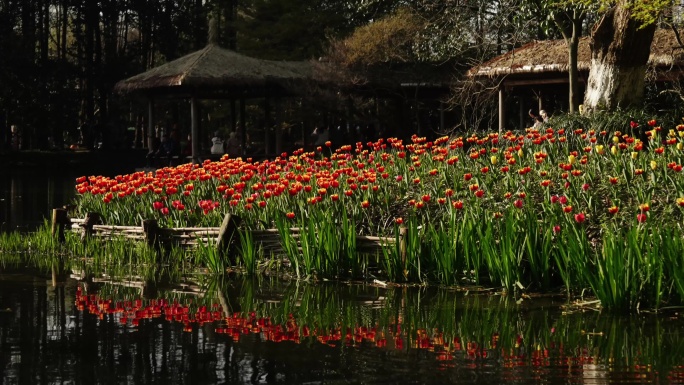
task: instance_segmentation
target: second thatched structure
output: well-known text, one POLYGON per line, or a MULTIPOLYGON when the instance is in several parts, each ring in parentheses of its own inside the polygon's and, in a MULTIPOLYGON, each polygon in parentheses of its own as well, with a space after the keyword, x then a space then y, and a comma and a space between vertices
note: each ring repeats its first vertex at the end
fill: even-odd
MULTIPOLYGON (((470 78, 492 80, 498 84, 499 94, 499 130, 507 129, 506 111, 514 113, 517 106, 519 118, 518 127, 524 127, 528 108, 551 111, 564 110, 568 104, 568 49, 564 40, 547 40, 531 42, 501 55, 470 69, 467 74, 470 78)), ((669 29, 657 29, 653 40, 649 62, 648 80, 655 82, 668 82, 680 80, 684 74, 684 49, 679 43, 674 32, 669 29)), ((591 60, 590 37, 583 37, 580 41, 578 51, 578 69, 580 76, 580 92, 584 93, 591 60)))

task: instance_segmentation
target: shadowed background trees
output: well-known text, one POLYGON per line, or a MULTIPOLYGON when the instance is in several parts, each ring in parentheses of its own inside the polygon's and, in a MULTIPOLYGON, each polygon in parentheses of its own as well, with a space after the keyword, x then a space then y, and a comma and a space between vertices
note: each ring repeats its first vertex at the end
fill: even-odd
MULTIPOLYGON (((398 107, 380 99, 390 80, 394 85, 438 80, 450 90, 446 94, 435 96, 454 116, 451 126, 466 129, 488 125, 494 107, 490 86, 468 84, 459 80, 469 67, 535 39, 555 39, 572 32, 558 14, 570 15, 575 7, 586 7, 586 1, 520 0, 427 0, 405 1, 377 0, 70 0, 0 0, 0 140, 4 149, 8 146, 11 124, 21 128, 23 148, 46 148, 72 141, 81 134, 77 127, 92 127, 90 134, 105 136, 134 125, 137 117, 130 100, 123 100, 112 94, 112 88, 117 81, 202 48, 207 43, 208 19, 212 15, 218 22, 220 45, 250 56, 279 60, 310 60, 332 64, 339 77, 366 85, 361 95, 341 92, 349 90, 349 83, 330 86, 327 105, 350 119, 362 119, 364 115, 393 116, 398 107)), ((579 35, 586 34, 608 9, 623 6, 624 1, 604 1, 604 8, 582 13, 574 25, 579 35)), ((665 0, 653 8, 644 5, 633 12, 644 21, 658 23, 663 12, 675 23, 671 10, 674 5, 665 0)), ((417 111, 423 102, 415 99, 410 106, 417 111)))

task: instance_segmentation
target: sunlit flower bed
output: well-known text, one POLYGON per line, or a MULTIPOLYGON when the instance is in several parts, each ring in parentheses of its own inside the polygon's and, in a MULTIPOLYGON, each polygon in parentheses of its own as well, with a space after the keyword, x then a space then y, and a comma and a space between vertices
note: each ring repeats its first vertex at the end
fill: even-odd
MULTIPOLYGON (((564 285, 570 292, 590 288, 604 305, 618 307, 659 306, 663 301, 680 302, 684 296, 684 246, 681 229, 684 206, 684 178, 681 173, 684 154, 684 125, 663 129, 654 121, 625 127, 627 133, 565 128, 473 135, 469 137, 443 137, 431 142, 414 135, 409 144, 394 138, 332 150, 330 145, 309 153, 302 151, 261 162, 225 157, 220 161, 112 177, 94 176, 77 178, 78 212, 101 212, 106 224, 139 225, 142 219, 157 219, 163 227, 219 226, 227 211, 240 217, 245 228, 282 228, 286 224, 307 229, 333 223, 342 233, 395 236, 400 225, 408 228, 406 258, 390 250, 380 258, 386 279, 397 281, 428 281, 449 284, 480 283, 501 287, 549 290, 564 285)), ((324 277, 362 274, 363 268, 321 246, 318 258, 335 263, 313 264, 310 257, 294 263, 301 275, 313 274, 324 277)))

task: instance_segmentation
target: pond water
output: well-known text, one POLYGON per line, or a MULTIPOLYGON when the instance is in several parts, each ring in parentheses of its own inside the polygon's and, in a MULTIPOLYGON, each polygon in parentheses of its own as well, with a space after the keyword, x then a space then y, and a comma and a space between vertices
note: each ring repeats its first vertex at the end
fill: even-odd
POLYGON ((50 217, 53 208, 57 208, 69 203, 75 194, 74 188, 76 175, 62 175, 58 176, 50 175, 45 175, 35 171, 31 171, 18 175, 0 173, 0 231, 12 231, 16 230, 23 231, 31 230, 42 224, 45 219, 50 217))
POLYGON ((135 168, 135 161, 139 165, 144 164, 144 157, 136 153, 116 154, 22 154, 22 161, 30 164, 22 166, 15 164, 10 159, 8 164, 0 165, 0 232, 17 230, 22 231, 30 231, 43 223, 44 219, 50 218, 52 210, 70 203, 75 195, 75 178, 84 175, 114 175, 133 172, 135 168), (34 163, 30 163, 28 159, 34 159, 34 163))
POLYGON ((679 314, 614 316, 593 311, 569 311, 558 306, 566 300, 552 298, 517 301, 495 294, 474 294, 434 288, 391 288, 342 283, 316 284, 232 278, 202 282, 201 277, 172 285, 94 277, 61 280, 53 287, 51 275, 4 270, 0 277, 0 376, 5 384, 40 383, 98 384, 102 383, 163 384, 244 383, 338 383, 343 384, 418 383, 582 383, 586 384, 684 382, 684 321, 679 314))

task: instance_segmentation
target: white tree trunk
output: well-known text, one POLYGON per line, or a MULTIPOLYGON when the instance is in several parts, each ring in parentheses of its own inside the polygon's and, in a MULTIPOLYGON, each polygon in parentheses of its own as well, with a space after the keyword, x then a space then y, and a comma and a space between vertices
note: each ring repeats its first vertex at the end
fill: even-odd
POLYGON ((619 107, 626 107, 637 104, 643 99, 645 84, 645 80, 646 66, 634 67, 621 67, 614 64, 592 59, 584 102, 585 108, 589 110, 613 110, 619 107))
POLYGON ((592 32, 591 45, 591 61, 588 82, 584 102, 585 110, 589 112, 602 109, 613 110, 619 107, 624 108, 638 105, 643 100, 646 69, 655 30, 655 24, 644 26, 632 19, 630 11, 623 1, 618 1, 617 5, 607 11, 592 32))

